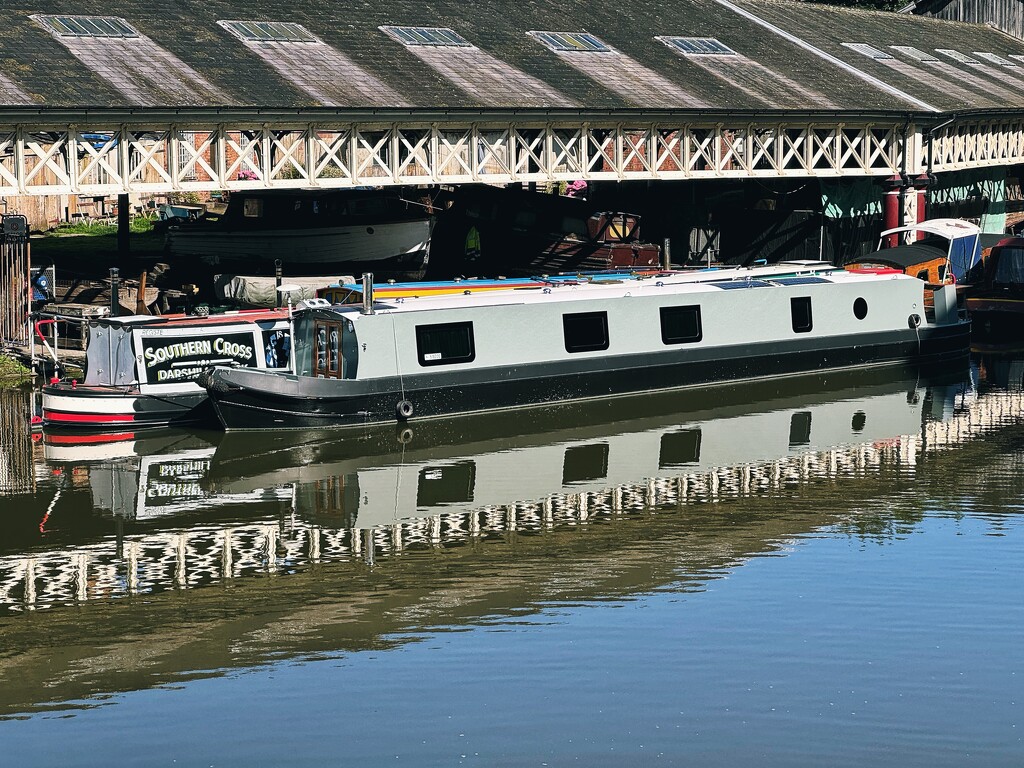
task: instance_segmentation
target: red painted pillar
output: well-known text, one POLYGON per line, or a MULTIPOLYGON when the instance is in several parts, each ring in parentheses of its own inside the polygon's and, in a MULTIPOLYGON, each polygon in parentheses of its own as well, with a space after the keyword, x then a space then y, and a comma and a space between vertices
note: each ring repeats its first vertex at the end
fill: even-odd
MULTIPOLYGON (((890 177, 883 182, 884 193, 883 198, 883 230, 888 230, 901 226, 902 210, 902 191, 905 185, 903 178, 897 174, 890 177)), ((886 238, 885 247, 893 247, 898 245, 898 235, 891 235, 886 238)))

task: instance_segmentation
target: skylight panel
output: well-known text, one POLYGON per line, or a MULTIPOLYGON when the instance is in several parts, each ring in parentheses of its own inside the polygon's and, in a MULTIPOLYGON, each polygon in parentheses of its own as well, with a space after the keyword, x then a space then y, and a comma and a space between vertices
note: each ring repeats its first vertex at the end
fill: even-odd
POLYGON ((974 55, 997 65, 1008 68, 1014 68, 1018 66, 1016 64, 997 54, 990 52, 975 51, 974 55))
POLYGON ((528 33, 556 52, 589 52, 610 53, 612 49, 595 36, 585 32, 552 32, 532 31, 528 33))
POLYGON ((449 28, 423 27, 383 26, 379 28, 407 46, 461 47, 474 47, 466 39, 449 28))
POLYGON ((676 37, 670 36, 659 36, 655 38, 686 55, 722 55, 737 56, 736 52, 715 38, 676 37))
POLYGON ((845 42, 841 45, 876 60, 889 60, 895 58, 891 55, 868 44, 862 43, 849 43, 845 42))
POLYGON ((36 15, 31 17, 58 36, 67 37, 135 38, 141 35, 122 18, 99 16, 56 16, 36 15))
POLYGON ((260 43, 265 42, 320 42, 300 24, 292 22, 269 22, 246 20, 223 20, 216 23, 244 41, 260 43))
POLYGON ((952 49, 936 49, 937 52, 947 56, 961 63, 975 65, 980 63, 978 60, 960 52, 952 49))
POLYGON ((933 55, 920 49, 910 46, 904 46, 892 45, 892 49, 909 56, 923 63, 938 63, 939 59, 933 55))

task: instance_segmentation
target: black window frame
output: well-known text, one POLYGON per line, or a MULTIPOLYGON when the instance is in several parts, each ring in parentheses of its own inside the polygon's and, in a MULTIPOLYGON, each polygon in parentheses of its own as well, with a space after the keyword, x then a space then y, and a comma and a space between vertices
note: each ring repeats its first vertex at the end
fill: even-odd
POLYGON ((563 339, 566 352, 573 354, 577 353, 608 350, 610 343, 610 338, 607 311, 595 311, 593 312, 571 313, 562 315, 563 327, 563 339), (571 343, 569 335, 570 330, 568 323, 576 322, 584 318, 599 318, 603 335, 603 342, 585 344, 571 343))
POLYGON ((813 328, 813 318, 811 296, 791 297, 791 321, 793 333, 809 333, 813 328), (806 325, 802 324, 798 324, 798 320, 803 318, 798 316, 798 312, 806 311, 806 325))
POLYGON ((701 310, 701 305, 664 306, 660 308, 660 318, 661 336, 663 344, 668 345, 688 344, 702 342, 703 332, 701 310), (678 337, 669 338, 666 323, 666 318, 674 314, 682 314, 687 312, 695 312, 696 322, 696 336, 678 337))
POLYGON ((425 367, 443 365, 467 364, 475 361, 475 339, 472 321, 455 322, 419 325, 415 326, 417 354, 419 364, 425 367), (444 355, 444 350, 430 349, 424 350, 425 336, 428 332, 467 331, 468 353, 460 356, 446 357, 439 359, 425 359, 425 355, 439 353, 444 355))

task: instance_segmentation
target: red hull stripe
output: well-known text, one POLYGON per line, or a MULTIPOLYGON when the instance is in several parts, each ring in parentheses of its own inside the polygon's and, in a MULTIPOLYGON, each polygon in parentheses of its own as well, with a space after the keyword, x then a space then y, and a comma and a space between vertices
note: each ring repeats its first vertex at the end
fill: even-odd
POLYGON ((55 435, 49 434, 45 435, 45 443, 53 445, 64 445, 62 444, 74 445, 93 444, 131 440, 135 438, 135 433, 129 432, 127 433, 108 433, 97 435, 55 435))
POLYGON ((66 413, 44 410, 43 415, 44 422, 83 423, 133 423, 136 419, 135 414, 97 414, 75 413, 66 413))

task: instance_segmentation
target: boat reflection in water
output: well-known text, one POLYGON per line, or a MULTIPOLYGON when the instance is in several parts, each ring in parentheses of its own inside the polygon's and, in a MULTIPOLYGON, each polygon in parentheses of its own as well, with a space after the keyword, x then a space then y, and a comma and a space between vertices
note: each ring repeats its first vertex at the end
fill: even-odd
POLYGON ((864 464, 864 450, 903 436, 920 434, 924 419, 942 415, 950 389, 924 387, 919 381, 874 375, 809 377, 780 386, 774 398, 752 401, 756 387, 721 387, 711 392, 651 396, 586 407, 569 407, 439 424, 428 422, 392 431, 367 432, 359 441, 329 432, 270 438, 253 457, 253 436, 226 435, 219 446, 210 486, 230 496, 288 483, 294 486, 296 510, 305 515, 334 517, 343 527, 370 529, 433 515, 468 515, 469 530, 480 529, 480 514, 501 514, 507 508, 516 510, 516 525, 550 523, 554 507, 569 505, 586 513, 586 507, 654 506, 683 491, 684 498, 754 490, 802 473, 818 460, 864 464))
POLYGON ((487 418, 466 418, 402 429, 376 428, 357 434, 263 434, 258 443, 249 435, 166 433, 99 444, 73 445, 62 435, 46 435, 45 456, 54 470, 87 482, 92 505, 121 519, 116 536, 93 534, 54 550, 0 551, 0 606, 21 610, 209 584, 228 578, 295 571, 323 561, 370 562, 422 545, 446 547, 603 521, 630 513, 774 492, 793 483, 865 474, 883 462, 912 463, 930 425, 939 428, 972 394, 961 376, 954 384, 936 384, 892 374, 864 373, 802 377, 782 382, 771 396, 752 386, 722 387, 698 397, 695 393, 651 396, 487 418))
POLYGON ((377 429, 358 434, 233 436, 172 433, 76 447, 47 434, 37 493, 10 506, 0 550, 0 640, 8 662, 0 667, 0 714, 89 706, 107 692, 148 688, 290 658, 302 659, 403 644, 437 627, 474 626, 498 616, 533 614, 552 602, 627 599, 659 590, 692 591, 760 556, 773 555, 826 528, 881 540, 922 520, 928 500, 952 492, 977 496, 989 490, 976 466, 1006 464, 996 440, 972 440, 1019 423, 1024 397, 1020 389, 987 391, 965 376, 949 384, 890 373, 788 379, 771 392, 755 387, 719 388, 697 403, 693 393, 626 399, 500 418, 457 419, 407 430, 377 429), (950 447, 973 451, 969 461, 950 447))

